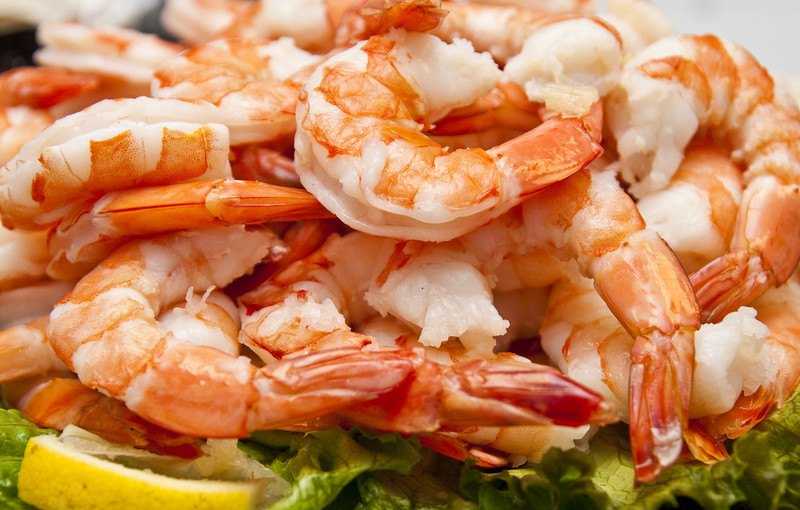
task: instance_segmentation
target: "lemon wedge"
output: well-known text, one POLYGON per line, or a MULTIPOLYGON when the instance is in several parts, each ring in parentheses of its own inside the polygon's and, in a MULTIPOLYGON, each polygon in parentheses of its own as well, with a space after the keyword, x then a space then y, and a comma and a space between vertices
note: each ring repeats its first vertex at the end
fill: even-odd
POLYGON ((180 510, 223 509, 227 510, 254 509, 263 504, 264 480, 238 481, 219 481, 180 479, 154 473, 148 470, 129 468, 114 462, 89 455, 53 436, 37 436, 28 442, 20 471, 18 484, 19 496, 22 500, 43 510, 91 510, 95 509, 112 510, 118 509, 133 510, 173 509, 180 510))

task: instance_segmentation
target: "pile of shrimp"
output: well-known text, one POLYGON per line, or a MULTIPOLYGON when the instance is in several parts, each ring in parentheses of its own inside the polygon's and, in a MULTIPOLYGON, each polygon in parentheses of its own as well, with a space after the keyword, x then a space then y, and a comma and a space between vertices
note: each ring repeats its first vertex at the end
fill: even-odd
POLYGON ((162 21, 178 43, 126 29, 54 22, 39 25, 38 66, 0 74, 0 165, 0 325, 0 377, 4 400, 41 425, 61 429, 71 422, 115 441, 166 454, 197 457, 202 438, 241 438, 262 429, 307 430, 343 426, 416 435, 428 448, 490 468, 538 461, 548 448, 580 448, 600 426, 621 420, 628 423, 636 479, 648 483, 674 462, 725 459, 727 440, 743 434, 788 399, 800 384, 800 117, 797 98, 740 46, 712 35, 675 35, 661 14, 644 0, 615 0, 601 16, 587 0, 448 1, 430 0, 168 0, 162 21))

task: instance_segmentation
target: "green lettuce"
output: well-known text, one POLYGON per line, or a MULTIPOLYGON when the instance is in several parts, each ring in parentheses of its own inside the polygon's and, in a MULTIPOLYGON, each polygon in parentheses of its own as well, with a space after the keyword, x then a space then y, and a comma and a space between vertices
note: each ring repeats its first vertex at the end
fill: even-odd
POLYGON ((40 428, 23 417, 19 411, 13 410, 0 409, 0 508, 13 510, 34 508, 19 500, 17 496, 17 483, 19 471, 27 442, 30 438, 44 434, 55 434, 55 431, 40 428))
POLYGON ((396 434, 372 435, 356 430, 334 429, 306 434, 282 432, 258 432, 240 447, 293 484, 290 493, 272 508, 282 510, 320 509, 340 510, 500 510, 520 508, 533 509, 626 509, 703 508, 711 510, 736 509, 800 509, 800 397, 795 397, 755 429, 732 443, 731 457, 710 467, 695 462, 670 467, 653 483, 635 486, 627 429, 623 424, 603 428, 592 441, 589 453, 550 449, 539 464, 504 470, 481 470, 421 448, 415 439, 405 439, 396 434))
MULTIPOLYGON (((415 439, 405 439, 396 434, 371 435, 356 431, 347 432, 341 429, 330 429, 322 431, 300 434, 281 432, 258 432, 253 434, 247 442, 241 442, 244 451, 264 464, 292 484, 289 494, 270 508, 277 510, 316 510, 335 503, 343 490, 361 474, 387 470, 407 475, 411 473, 412 467, 420 460, 419 445, 415 439)), ((340 502, 336 504, 341 507, 348 502, 340 502)))

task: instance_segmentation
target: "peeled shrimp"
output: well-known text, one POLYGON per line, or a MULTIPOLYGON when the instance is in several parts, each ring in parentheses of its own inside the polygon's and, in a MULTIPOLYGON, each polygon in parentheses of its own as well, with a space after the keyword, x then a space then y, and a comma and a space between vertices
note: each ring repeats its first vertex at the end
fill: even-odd
POLYGON ((294 112, 300 83, 291 79, 292 75, 316 62, 319 58, 297 48, 291 39, 283 38, 276 41, 254 40, 217 40, 188 50, 180 55, 161 64, 155 73, 152 90, 155 97, 167 97, 181 99, 200 99, 214 103, 227 113, 227 124, 236 138, 249 143, 270 141, 293 135, 295 126, 294 112))
MULTIPOLYGON (((198 440, 180 435, 147 422, 134 414, 119 400, 104 395, 63 374, 66 368, 56 357, 44 335, 48 317, 43 317, 23 326, 12 327, 0 334, 0 345, 5 352, 3 360, 13 364, 16 369, 0 368, 0 383, 4 383, 3 395, 11 405, 20 409, 26 417, 40 426, 62 430, 69 425, 75 425, 119 444, 126 444, 163 454, 192 458, 201 455, 198 440), (18 347, 17 351, 10 348, 14 342, 18 347), (35 359, 36 363, 28 363, 27 359, 35 359), (25 367, 24 372, 20 372, 20 367, 25 367)), ((239 353, 238 333, 239 323, 238 309, 232 300, 219 291, 206 292, 202 297, 196 296, 190 289, 183 304, 174 306, 160 315, 159 320, 177 340, 212 347, 235 356, 239 353)))
POLYGON ((188 43, 195 44, 207 42, 233 23, 238 16, 242 15, 250 9, 250 3, 242 0, 166 0, 161 11, 161 23, 169 33, 188 43))
POLYGON ((627 63, 619 87, 608 102, 610 125, 616 137, 622 177, 631 183, 631 192, 639 195, 664 186, 677 169, 687 145, 696 133, 706 133, 723 142, 744 169, 745 189, 733 237, 727 252, 691 276, 704 321, 713 321, 750 302, 771 287, 780 284, 789 277, 800 259, 800 243, 793 241, 800 236, 800 158, 797 141, 800 136, 800 113, 776 98, 772 79, 753 57, 738 45, 708 35, 665 38, 645 49, 627 63))
POLYGON ((27 232, 8 230, 0 225, 0 259, 13 262, 0 266, 0 292, 18 287, 44 279, 46 267, 49 257, 46 232, 42 231, 27 232))
POLYGON ((727 151, 707 143, 699 143, 688 148, 680 166, 667 187, 644 196, 637 202, 637 206, 648 227, 659 233, 675 253, 687 272, 695 271, 724 253, 731 239, 740 205, 743 185, 740 168, 733 164, 727 151))
POLYGON ((74 284, 70 282, 46 280, 42 280, 33 284, 0 292, 0 328, 4 328, 30 320, 40 316, 47 315, 52 309, 53 305, 71 290, 74 284))
MULTIPOLYGON (((728 402, 733 402, 732 406, 720 406, 720 397, 712 392, 705 392, 706 409, 713 405, 712 412, 698 413, 699 418, 694 427, 695 434, 687 438, 689 445, 698 456, 706 455, 712 459, 726 458, 728 454, 724 446, 725 439, 739 437, 763 420, 774 408, 782 406, 796 391, 800 385, 800 371, 797 366, 800 358, 799 330, 800 283, 795 275, 782 286, 768 290, 763 296, 753 302, 753 309, 741 308, 748 311, 748 323, 746 329, 739 326, 748 341, 735 354, 721 357, 728 363, 711 376, 725 392, 717 392, 728 402)), ((729 321, 734 312, 726 316, 719 324, 711 325, 720 329, 715 338, 714 349, 708 349, 707 360, 719 360, 719 350, 727 349, 718 347, 729 345, 731 336, 729 321)))
POLYGON ((291 221, 332 216, 313 196, 303 190, 276 186, 260 182, 225 179, 122 190, 106 194, 92 204, 89 210, 81 210, 67 217, 49 232, 47 247, 50 256, 46 271, 49 276, 56 279, 76 279, 85 274, 117 247, 133 238, 179 230, 234 224, 258 224, 270 221, 291 221))
POLYGON ((466 105, 491 90, 500 73, 487 56, 475 54, 465 40, 449 45, 430 35, 398 31, 368 40, 332 57, 318 67, 302 89, 298 106, 295 165, 303 185, 344 222, 356 229, 373 234, 425 240, 448 240, 463 234, 507 210, 527 196, 585 166, 602 151, 599 145, 601 113, 597 105, 588 116, 578 119, 553 117, 532 131, 488 151, 477 149, 456 150, 450 153, 419 132, 422 126, 432 124, 452 109, 466 105), (449 69, 448 81, 439 80, 429 69, 449 69))
MULTIPOLYGON (((164 305, 177 301, 188 287, 223 286, 258 262, 278 240, 264 230, 246 231, 239 226, 175 234, 127 244, 80 281, 73 292, 52 311, 47 332, 54 350, 86 385, 123 400, 132 411, 153 422, 176 431, 208 437, 240 437, 257 428, 273 428, 336 412, 390 391, 412 374, 428 373, 437 382, 438 378, 408 350, 396 349, 368 352, 355 348, 330 349, 277 362, 258 369, 246 358, 237 358, 214 348, 179 341, 154 319, 164 305), (209 400, 209 390, 216 396, 209 400)), ((461 404, 471 375, 513 379, 513 367, 487 367, 471 365, 455 369, 440 397, 461 404)), ((607 411, 593 394, 576 391, 575 399, 586 404, 578 414, 583 417, 607 411)), ((532 420, 531 412, 511 406, 511 411, 532 420)), ((528 382, 535 374, 519 375, 528 382)), ((460 414, 455 419, 468 419, 460 414)))
POLYGON ((103 76, 116 78, 126 83, 131 89, 130 97, 148 93, 151 79, 156 68, 161 62, 178 54, 183 49, 179 45, 163 40, 152 34, 144 34, 135 30, 116 27, 96 27, 73 22, 49 22, 39 25, 37 32, 37 39, 42 48, 35 53, 34 57, 36 64, 93 73, 103 76))
POLYGON ((230 177, 228 158, 228 132, 224 126, 217 124, 222 114, 212 104, 144 98, 104 101, 55 122, 27 144, 0 172, 0 213, 5 226, 17 228, 40 228, 57 223, 67 213, 108 192, 129 187, 165 184, 193 180, 206 180, 230 177))
POLYGON ((24 106, 12 106, 8 107, 0 107, 0 164, 5 164, 19 152, 22 146, 51 124, 53 119, 49 112, 24 106))

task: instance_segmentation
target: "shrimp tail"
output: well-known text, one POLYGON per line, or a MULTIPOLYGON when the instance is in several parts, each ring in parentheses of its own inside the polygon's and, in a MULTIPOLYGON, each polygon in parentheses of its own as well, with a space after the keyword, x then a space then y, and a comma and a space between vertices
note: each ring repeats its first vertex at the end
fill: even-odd
POLYGON ((192 459, 203 455, 199 439, 178 434, 148 422, 132 412, 120 401, 102 394, 85 386, 76 379, 71 378, 51 377, 43 381, 39 377, 6 386, 5 389, 11 399, 19 401, 21 411, 29 419, 40 426, 62 430, 68 425, 73 424, 98 435, 113 443, 129 445, 159 454, 176 456, 181 458, 192 459))
POLYGON ((637 482, 651 482, 663 469, 676 461, 682 450, 682 432, 686 427, 692 381, 693 357, 693 333, 686 327, 669 335, 658 332, 636 338, 631 355, 630 398, 629 408, 631 428, 630 432, 637 482))
POLYGON ((520 182, 522 198, 531 195, 554 183, 559 182, 582 169, 603 153, 603 149, 600 143, 602 136, 603 111, 601 103, 595 103, 587 115, 577 118, 567 118, 559 116, 552 116, 536 128, 489 151, 497 156, 509 166, 516 168, 515 172, 520 182))
POLYGON ((357 423, 382 430, 390 430, 405 433, 433 432, 444 427, 459 427, 481 425, 553 424, 575 426, 591 423, 609 423, 617 420, 616 408, 600 396, 549 367, 507 360, 476 359, 445 367, 420 360, 413 377, 378 399, 347 410, 346 416, 357 423))
POLYGON ((696 293, 704 322, 716 322, 730 312, 749 304, 772 287, 783 284, 791 275, 800 259, 800 186, 780 184, 776 179, 769 177, 758 177, 748 185, 737 222, 732 248, 729 252, 712 261, 692 275, 690 279, 696 293))
POLYGON ((507 456, 502 454, 502 452, 494 452, 479 445, 473 445, 459 438, 443 433, 437 433, 433 434, 425 434, 417 436, 421 444, 426 447, 448 457, 461 461, 471 460, 477 468, 495 468, 507 466, 509 462, 507 456))
POLYGON ((470 425, 490 422, 497 425, 548 424, 576 426, 592 423, 609 423, 618 420, 615 407, 597 394, 549 367, 509 360, 495 361, 476 359, 454 365, 446 380, 442 404, 447 423, 455 425, 470 425))
POLYGON ((711 464, 728 458, 729 454, 724 445, 724 438, 717 437, 708 430, 700 420, 691 420, 688 427, 684 433, 684 438, 690 451, 694 458, 706 464, 711 464))

